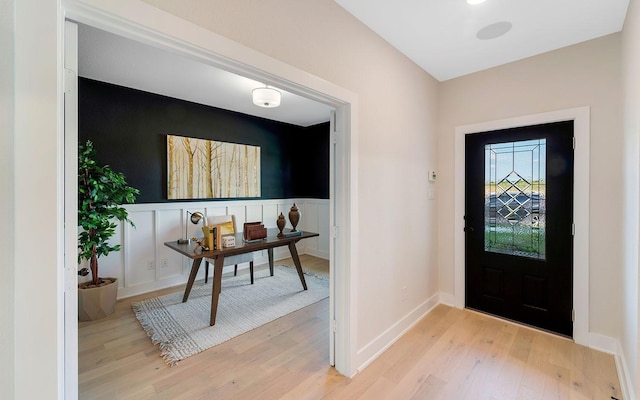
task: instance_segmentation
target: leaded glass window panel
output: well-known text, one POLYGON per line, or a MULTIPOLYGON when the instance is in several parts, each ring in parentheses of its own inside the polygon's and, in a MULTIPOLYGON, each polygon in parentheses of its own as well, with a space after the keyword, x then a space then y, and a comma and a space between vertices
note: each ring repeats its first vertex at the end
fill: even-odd
POLYGON ((545 231, 546 165, 546 139, 523 141, 485 145, 485 251, 522 256, 540 259, 545 259, 545 231))

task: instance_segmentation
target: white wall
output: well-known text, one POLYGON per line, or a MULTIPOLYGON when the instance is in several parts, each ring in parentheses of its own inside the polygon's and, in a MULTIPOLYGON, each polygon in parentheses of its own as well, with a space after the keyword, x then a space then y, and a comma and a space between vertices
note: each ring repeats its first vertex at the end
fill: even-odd
POLYGON ((639 266, 639 258, 640 198, 639 194, 640 184, 640 54, 640 1, 631 0, 622 35, 622 76, 624 121, 623 145, 624 175, 623 190, 625 201, 623 210, 625 217, 621 225, 623 242, 623 257, 621 289, 622 297, 621 350, 629 389, 630 398, 636 398, 635 394, 640 394, 640 375, 639 364, 640 354, 639 343, 640 339, 639 318, 640 309, 638 292, 640 285, 638 270, 639 266))
MULTIPOLYGON (((282 212, 287 219, 287 228, 291 228, 288 218, 288 212, 294 201, 300 212, 301 218, 297 228, 303 230, 319 233, 319 237, 304 239, 297 243, 298 254, 308 254, 327 259, 329 258, 329 200, 315 199, 283 199, 281 200, 250 200, 178 203, 179 202, 126 205, 129 217, 135 224, 135 228, 122 223, 111 243, 121 245, 121 250, 99 258, 99 275, 103 277, 115 277, 119 279, 118 298, 123 298, 185 283, 189 276, 192 260, 164 246, 165 242, 174 241, 184 236, 185 213, 199 211, 207 216, 224 215, 234 215, 238 231, 242 230, 243 222, 262 221, 267 228, 275 228, 278 215, 282 212)), ((287 246, 274 249, 274 260, 291 257, 287 246)), ((254 265, 268 263, 267 251, 254 252, 254 265)), ((193 237, 201 227, 189 223, 188 229, 189 237, 193 237)), ((204 268, 200 268, 198 279, 204 279, 204 268)), ((247 263, 238 268, 249 268, 247 263)), ((213 274, 213 268, 210 268, 209 275, 213 274)))
POLYGON ((621 196, 623 171, 622 156, 622 136, 620 90, 620 34, 614 34, 445 82, 441 86, 438 161, 440 187, 438 202, 440 287, 443 292, 454 294, 453 236, 454 196, 454 135, 456 126, 587 106, 591 107, 590 202, 590 267, 589 308, 590 331, 615 339, 620 336, 621 300, 619 288, 621 275, 622 234, 619 223, 625 218, 621 196))
POLYGON ((62 345, 63 341, 62 310, 62 265, 63 250, 61 243, 62 226, 61 215, 61 189, 58 185, 63 159, 60 149, 62 131, 58 115, 61 92, 58 85, 60 45, 59 7, 56 1, 42 0, 15 0, 15 77, 14 81, 15 105, 13 140, 13 165, 10 169, 14 183, 13 190, 14 202, 11 212, 16 222, 13 229, 14 279, 14 321, 1 321, 14 328, 14 371, 15 399, 45 399, 62 397, 62 345), (33 241, 35 226, 45 240, 33 241))
POLYGON ((0 264, 0 322, 0 382, 0 398, 9 399, 14 398, 14 333, 13 329, 14 307, 14 292, 13 282, 14 278, 13 219, 13 162, 12 158, 13 138, 12 134, 13 130, 14 92, 13 86, 14 40, 14 6, 12 0, 0 0, 0 206, 0 252, 3 256, 3 260, 0 264))
POLYGON ((436 265, 435 202, 427 199, 429 190, 435 190, 435 184, 428 184, 427 170, 435 168, 437 87, 436 81, 331 0, 276 0, 261 2, 248 0, 226 1, 196 1, 147 0, 146 2, 289 64, 334 83, 357 94, 359 102, 359 146, 354 150, 358 155, 358 209, 360 241, 358 265, 351 265, 357 275, 357 331, 358 365, 363 364, 405 328, 430 305, 438 291, 438 273, 436 265), (402 301, 402 289, 407 286, 407 299, 402 301))

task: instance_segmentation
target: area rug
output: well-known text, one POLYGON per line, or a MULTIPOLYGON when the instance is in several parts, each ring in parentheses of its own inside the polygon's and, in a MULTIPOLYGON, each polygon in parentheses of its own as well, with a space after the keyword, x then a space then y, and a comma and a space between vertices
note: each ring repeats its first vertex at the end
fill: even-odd
POLYGON ((329 297, 329 282, 327 278, 304 274, 308 289, 303 291, 296 269, 284 266, 276 266, 273 278, 267 269, 254 272, 254 285, 251 285, 248 274, 227 277, 223 276, 215 326, 209 326, 211 302, 212 283, 195 282, 187 303, 182 303, 183 291, 169 294, 132 303, 133 311, 153 343, 158 345, 163 359, 172 367, 179 361, 217 345, 292 312, 329 297))

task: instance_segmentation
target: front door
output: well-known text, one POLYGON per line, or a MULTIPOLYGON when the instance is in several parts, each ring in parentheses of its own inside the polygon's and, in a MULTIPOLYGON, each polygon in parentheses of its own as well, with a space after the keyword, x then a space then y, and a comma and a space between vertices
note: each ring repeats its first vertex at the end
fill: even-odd
POLYGON ((568 336, 572 336, 573 242, 573 121, 568 121, 465 135, 465 233, 466 303, 467 307, 568 336))

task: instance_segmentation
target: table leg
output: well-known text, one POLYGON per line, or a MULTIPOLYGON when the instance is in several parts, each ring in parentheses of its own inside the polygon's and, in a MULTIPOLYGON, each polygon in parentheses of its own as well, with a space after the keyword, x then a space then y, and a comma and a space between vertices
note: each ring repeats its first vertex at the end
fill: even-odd
POLYGON ((274 263, 273 248, 269 248, 267 249, 268 253, 269 266, 270 272, 270 276, 274 276, 274 263))
POLYGON ((304 289, 305 290, 307 290, 307 286, 306 283, 299 258, 295 242, 291 241, 293 242, 289 242, 289 248, 290 252, 298 273, 301 282, 304 289))
POLYGON ((212 293, 211 308, 210 321, 210 326, 215 325, 219 297, 221 290, 221 282, 223 266, 224 258, 223 256, 219 256, 215 259, 214 268, 213 278, 212 293))
POLYGON ((194 259, 192 265, 190 274, 185 291, 182 302, 186 302, 188 298, 193 285, 201 263, 202 262, 202 258, 196 258, 198 259, 194 259))

